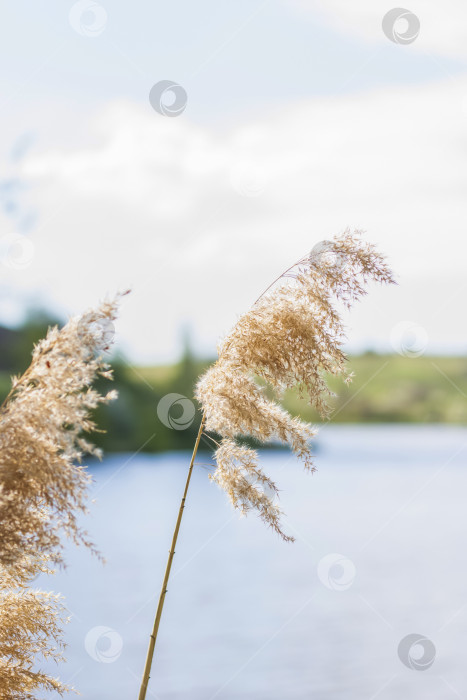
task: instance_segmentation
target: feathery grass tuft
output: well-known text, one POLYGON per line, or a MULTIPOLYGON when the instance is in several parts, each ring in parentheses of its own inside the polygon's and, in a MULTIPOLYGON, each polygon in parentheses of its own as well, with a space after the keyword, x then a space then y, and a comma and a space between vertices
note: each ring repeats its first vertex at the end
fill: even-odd
POLYGON ((345 336, 341 316, 335 306, 336 300, 348 308, 366 292, 365 285, 371 280, 387 283, 393 282, 392 275, 383 258, 373 246, 361 240, 359 232, 346 231, 343 235, 316 245, 309 255, 299 261, 270 286, 248 312, 244 314, 220 345, 218 361, 198 380, 196 395, 203 412, 179 510, 148 649, 138 700, 146 700, 156 642, 182 517, 195 459, 204 430, 215 432, 222 437, 215 452, 216 468, 210 478, 226 491, 235 508, 244 514, 255 509, 263 521, 288 542, 294 539, 283 532, 280 520, 282 514, 277 504, 278 489, 275 484, 259 467, 257 451, 239 443, 239 438, 250 435, 263 444, 276 438, 288 445, 310 471, 314 469, 310 443, 316 432, 310 425, 292 416, 278 404, 285 389, 298 386, 324 417, 330 413, 326 399, 331 393, 325 381, 325 373, 340 375, 348 382, 352 375, 346 371, 346 359, 342 346, 345 336), (268 386, 275 391, 275 399, 268 398, 265 390, 268 386), (266 386, 258 385, 260 379, 266 386))
POLYGON ((348 308, 365 294, 367 282, 393 283, 393 277, 384 259, 372 245, 363 241, 360 232, 346 232, 332 241, 324 241, 294 265, 271 286, 240 319, 220 345, 218 361, 199 379, 196 395, 203 409, 207 430, 215 432, 223 438, 215 454, 217 466, 212 478, 226 491, 234 506, 244 513, 251 509, 257 510, 264 521, 286 540, 294 539, 284 533, 280 525, 280 510, 271 494, 277 492, 275 485, 258 469, 256 451, 240 446, 237 439, 249 435, 262 443, 277 439, 288 445, 310 471, 314 469, 310 441, 317 434, 313 427, 292 416, 278 404, 286 388, 298 387, 324 418, 329 415, 328 397, 332 394, 326 383, 325 374, 341 375, 347 383, 353 378, 346 370, 346 357, 342 349, 345 336, 343 321, 336 307, 336 301, 348 308), (259 378, 275 391, 275 399, 268 398, 264 387, 256 383, 259 378), (259 471, 256 481, 244 477, 255 470, 259 471), (264 490, 264 482, 268 485, 269 493, 264 490))
POLYGON ((37 690, 52 690, 62 694, 68 689, 59 681, 33 668, 40 657, 62 661, 61 625, 64 620, 64 610, 58 595, 30 589, 31 580, 41 572, 52 573, 52 565, 63 565, 63 534, 95 551, 94 547, 78 524, 78 516, 86 511, 87 490, 90 480, 83 466, 77 466, 85 453, 100 454, 82 435, 97 428, 89 415, 92 409, 115 398, 116 391, 102 395, 91 386, 98 376, 111 378, 111 372, 101 353, 112 343, 113 327, 120 296, 114 300, 105 302, 95 310, 70 320, 62 329, 54 328, 34 348, 30 366, 21 377, 13 379, 10 393, 0 408, 0 695, 5 699, 33 698, 37 690))

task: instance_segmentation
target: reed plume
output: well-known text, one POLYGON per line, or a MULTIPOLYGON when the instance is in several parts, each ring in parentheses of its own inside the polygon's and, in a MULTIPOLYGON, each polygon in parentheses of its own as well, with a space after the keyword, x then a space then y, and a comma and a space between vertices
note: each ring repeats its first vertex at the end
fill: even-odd
POLYGON ((219 346, 218 360, 198 382, 196 394, 204 413, 206 430, 216 432, 222 439, 215 456, 217 466, 211 478, 225 490, 234 506, 244 514, 253 509, 259 512, 261 518, 286 540, 293 539, 283 533, 280 524, 280 511, 274 496, 278 488, 259 468, 256 450, 238 444, 238 438, 249 436, 262 443, 277 439, 288 445, 308 469, 314 469, 310 442, 317 432, 310 425, 291 415, 278 404, 285 390, 296 386, 324 418, 329 415, 328 397, 332 394, 326 382, 325 374, 341 375, 346 383, 352 379, 346 368, 346 357, 342 349, 346 331, 335 302, 341 302, 347 309, 366 292, 366 284, 371 280, 383 283, 394 282, 391 273, 383 258, 372 245, 363 241, 359 232, 346 232, 332 241, 323 241, 278 279, 241 318, 219 346), (271 399, 265 394, 267 385, 275 391, 275 398, 271 399))
POLYGON ((62 660, 61 624, 64 610, 60 601, 54 594, 30 589, 30 582, 40 572, 52 572, 53 565, 63 565, 63 535, 96 551, 78 522, 78 516, 86 511, 87 490, 90 479, 83 466, 78 465, 85 452, 99 456, 99 452, 83 435, 96 428, 90 414, 94 408, 117 397, 114 391, 102 395, 92 386, 98 375, 111 379, 111 371, 102 354, 112 341, 113 325, 119 301, 118 297, 112 301, 106 301, 95 310, 71 319, 62 329, 52 328, 34 348, 30 366, 21 377, 13 378, 11 391, 0 408, 0 694, 3 699, 32 698, 36 690, 54 690, 62 694, 66 689, 59 681, 32 668, 38 657, 62 660))
POLYGON ((8 577, 2 569, 0 576, 2 589, 0 593, 0 687, 1 697, 7 700, 27 700, 35 698, 37 691, 54 691, 61 695, 70 689, 60 681, 34 668, 40 659, 52 659, 57 662, 64 660, 62 655, 63 645, 61 627, 66 620, 65 613, 60 597, 54 593, 28 589, 24 584, 19 588, 8 588, 8 577))
POLYGON ((216 468, 211 477, 228 495, 233 505, 243 513, 255 510, 263 521, 287 541, 294 539, 283 532, 280 521, 281 511, 277 503, 277 485, 260 469, 257 451, 241 443, 242 438, 251 437, 262 443, 277 439, 288 445, 310 471, 314 469, 310 442, 317 432, 310 425, 291 415, 280 406, 279 402, 285 390, 294 387, 313 404, 324 418, 329 415, 328 397, 332 394, 326 383, 325 374, 341 375, 347 383, 353 378, 346 368, 346 357, 342 349, 345 338, 344 326, 336 302, 348 308, 366 293, 366 284, 371 280, 383 283, 393 283, 392 275, 384 259, 372 245, 363 241, 360 232, 346 231, 332 241, 323 241, 276 280, 242 317, 219 346, 218 361, 198 380, 196 395, 203 413, 176 524, 150 642, 138 700, 145 700, 158 631, 182 516, 195 458, 201 437, 206 430, 215 433, 222 438, 215 453, 216 468), (269 398, 266 392, 267 387, 275 392, 274 398, 269 398))

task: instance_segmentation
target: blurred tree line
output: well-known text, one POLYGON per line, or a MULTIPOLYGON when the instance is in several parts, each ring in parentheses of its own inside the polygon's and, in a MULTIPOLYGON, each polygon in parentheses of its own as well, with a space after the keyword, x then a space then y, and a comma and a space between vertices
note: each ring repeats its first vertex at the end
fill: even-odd
MULTIPOLYGON (((329 382, 336 395, 331 401, 332 408, 331 421, 367 423, 390 422, 467 424, 467 363, 464 357, 404 357, 396 354, 385 355, 368 352, 348 359, 356 377, 348 388, 339 379, 331 378, 329 382)), ((100 406, 95 415, 98 426, 107 432, 92 434, 93 442, 108 452, 153 452, 192 449, 199 421, 196 404, 193 399, 194 388, 198 377, 211 362, 195 358, 191 350, 189 341, 186 337, 181 359, 173 365, 148 367, 136 367, 119 354, 108 356, 114 371, 114 382, 101 380, 100 389, 104 392, 112 388, 118 389, 119 398, 107 406, 100 406), (172 406, 158 415, 158 405, 169 393, 188 398, 184 403, 174 401, 172 406), (176 429, 177 421, 182 416, 185 408, 187 421, 183 429, 176 429)), ((56 320, 39 311, 30 314, 21 328, 11 329, 0 326, 0 400, 8 393, 11 375, 22 374, 29 364, 33 345, 46 334, 48 327, 57 324, 56 320)), ((314 423, 320 422, 316 412, 294 393, 288 393, 284 402, 290 412, 314 423)))
MULTIPOLYGON (((175 425, 184 408, 176 401, 165 418, 165 425, 158 416, 157 408, 161 399, 169 394, 178 394, 192 400, 197 377, 208 366, 210 362, 196 360, 191 351, 188 338, 186 336, 183 354, 179 362, 168 367, 139 368, 134 366, 118 353, 109 356, 108 361, 113 369, 114 381, 99 379, 96 385, 103 394, 114 388, 118 390, 118 399, 100 407, 93 414, 100 431, 92 434, 92 441, 107 452, 138 451, 152 452, 191 449, 197 433, 199 418, 196 414, 183 429, 170 428, 170 421, 175 425)), ((0 401, 6 396, 9 390, 12 376, 22 374, 29 365, 34 344, 45 336, 49 327, 62 323, 41 312, 32 312, 20 329, 11 329, 0 326, 0 401)))

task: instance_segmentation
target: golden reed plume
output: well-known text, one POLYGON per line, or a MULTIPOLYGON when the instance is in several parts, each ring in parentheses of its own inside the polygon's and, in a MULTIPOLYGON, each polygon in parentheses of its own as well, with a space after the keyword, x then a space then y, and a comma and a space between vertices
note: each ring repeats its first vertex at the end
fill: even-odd
POLYGON ((11 391, 0 408, 0 696, 9 700, 35 698, 35 691, 50 689, 62 694, 67 688, 57 680, 33 668, 40 657, 62 660, 61 624, 64 620, 64 611, 58 595, 30 589, 31 580, 39 573, 52 571, 52 566, 63 563, 62 534, 95 549, 78 524, 78 515, 86 511, 87 489, 90 479, 84 467, 76 465, 85 453, 100 454, 82 435, 96 428, 89 414, 95 407, 116 397, 115 391, 103 396, 91 386, 98 376, 111 378, 111 370, 101 356, 112 340, 119 297, 112 301, 106 301, 97 309, 72 319, 61 329, 49 329, 47 336, 34 347, 30 366, 21 377, 13 379, 11 391))
POLYGON ((233 505, 243 513, 256 509, 263 521, 285 540, 294 539, 283 532, 280 522, 281 511, 276 503, 277 487, 259 467, 257 452, 238 441, 242 438, 251 437, 262 443, 277 439, 288 445, 310 471, 313 467, 310 441, 316 433, 310 425, 292 416, 278 404, 285 389, 297 387, 324 417, 330 412, 326 399, 331 393, 323 376, 327 373, 342 375, 346 383, 351 380, 342 346, 345 339, 343 323, 336 302, 348 308, 366 292, 365 285, 372 280, 383 283, 393 283, 392 275, 384 259, 372 245, 363 241, 359 232, 346 232, 332 241, 323 241, 276 280, 243 316, 219 346, 218 360, 199 380, 196 392, 203 414, 190 465, 173 537, 148 650, 139 696, 139 700, 145 700, 148 686, 156 641, 182 516, 197 450, 204 431, 212 431, 222 438, 215 453, 216 467, 211 478, 226 491, 233 505), (267 397, 264 384, 275 391, 276 400, 267 397))
POLYGON ((273 387, 278 400, 286 389, 297 387, 325 418, 329 412, 327 398, 331 393, 326 383, 325 374, 342 375, 345 382, 352 381, 346 369, 346 357, 341 347, 345 339, 343 321, 334 303, 340 302, 348 308, 366 292, 365 285, 371 280, 383 283, 393 283, 392 275, 383 258, 371 244, 362 241, 359 233, 346 231, 343 235, 321 243, 277 280, 240 319, 220 345, 218 360, 199 381, 196 394, 204 413, 206 430, 215 432, 223 438, 215 454, 217 466, 211 478, 225 490, 234 506, 245 513, 252 509, 258 511, 262 519, 286 540, 293 539, 284 534, 280 526, 280 510, 273 497, 278 487, 259 469, 257 452, 238 443, 238 437, 251 436, 261 443, 277 439, 288 445, 309 469, 314 469, 310 442, 316 433, 312 426, 293 417, 265 393, 266 386, 273 387), (264 386, 257 384, 258 379, 263 380, 264 386))

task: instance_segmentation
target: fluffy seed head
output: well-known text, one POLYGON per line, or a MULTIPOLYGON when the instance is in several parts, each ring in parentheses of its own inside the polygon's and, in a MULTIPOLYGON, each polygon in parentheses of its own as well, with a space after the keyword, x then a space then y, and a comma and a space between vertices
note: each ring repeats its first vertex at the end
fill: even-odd
POLYGON ((63 609, 58 596, 27 587, 39 572, 51 571, 52 564, 62 564, 62 534, 93 548, 86 535, 78 525, 78 516, 84 512, 89 478, 83 466, 77 466, 85 452, 100 454, 82 435, 95 428, 89 412, 100 404, 115 398, 115 391, 102 396, 92 385, 97 376, 112 377, 102 354, 112 340, 112 330, 119 298, 106 302, 96 310, 70 320, 61 330, 54 328, 33 349, 31 365, 21 377, 13 379, 11 391, 0 409, 0 695, 7 700, 36 698, 36 691, 54 691, 61 694, 67 689, 57 680, 43 673, 34 666, 42 658, 62 659, 61 624, 63 620, 63 609))
POLYGON ((218 361, 199 379, 196 394, 204 413, 206 430, 219 434, 223 439, 216 453, 216 468, 213 479, 226 490, 234 506, 245 512, 253 508, 259 511, 261 518, 286 539, 291 539, 282 532, 279 520, 280 512, 271 498, 259 497, 245 475, 257 459, 255 451, 239 446, 236 440, 247 435, 263 443, 276 439, 288 445, 309 469, 313 469, 310 441, 316 433, 310 425, 292 416, 277 403, 286 389, 296 387, 324 417, 329 415, 328 397, 332 394, 325 380, 325 374, 341 375, 346 383, 352 379, 346 368, 346 357, 342 349, 345 336, 341 314, 336 307, 336 302, 348 308, 366 292, 366 285, 371 280, 383 283, 393 283, 392 275, 383 258, 372 245, 363 241, 360 232, 346 232, 332 241, 322 242, 278 279, 239 320, 232 330, 220 344, 218 361), (264 389, 268 386, 275 391, 275 399, 269 399, 264 389))

